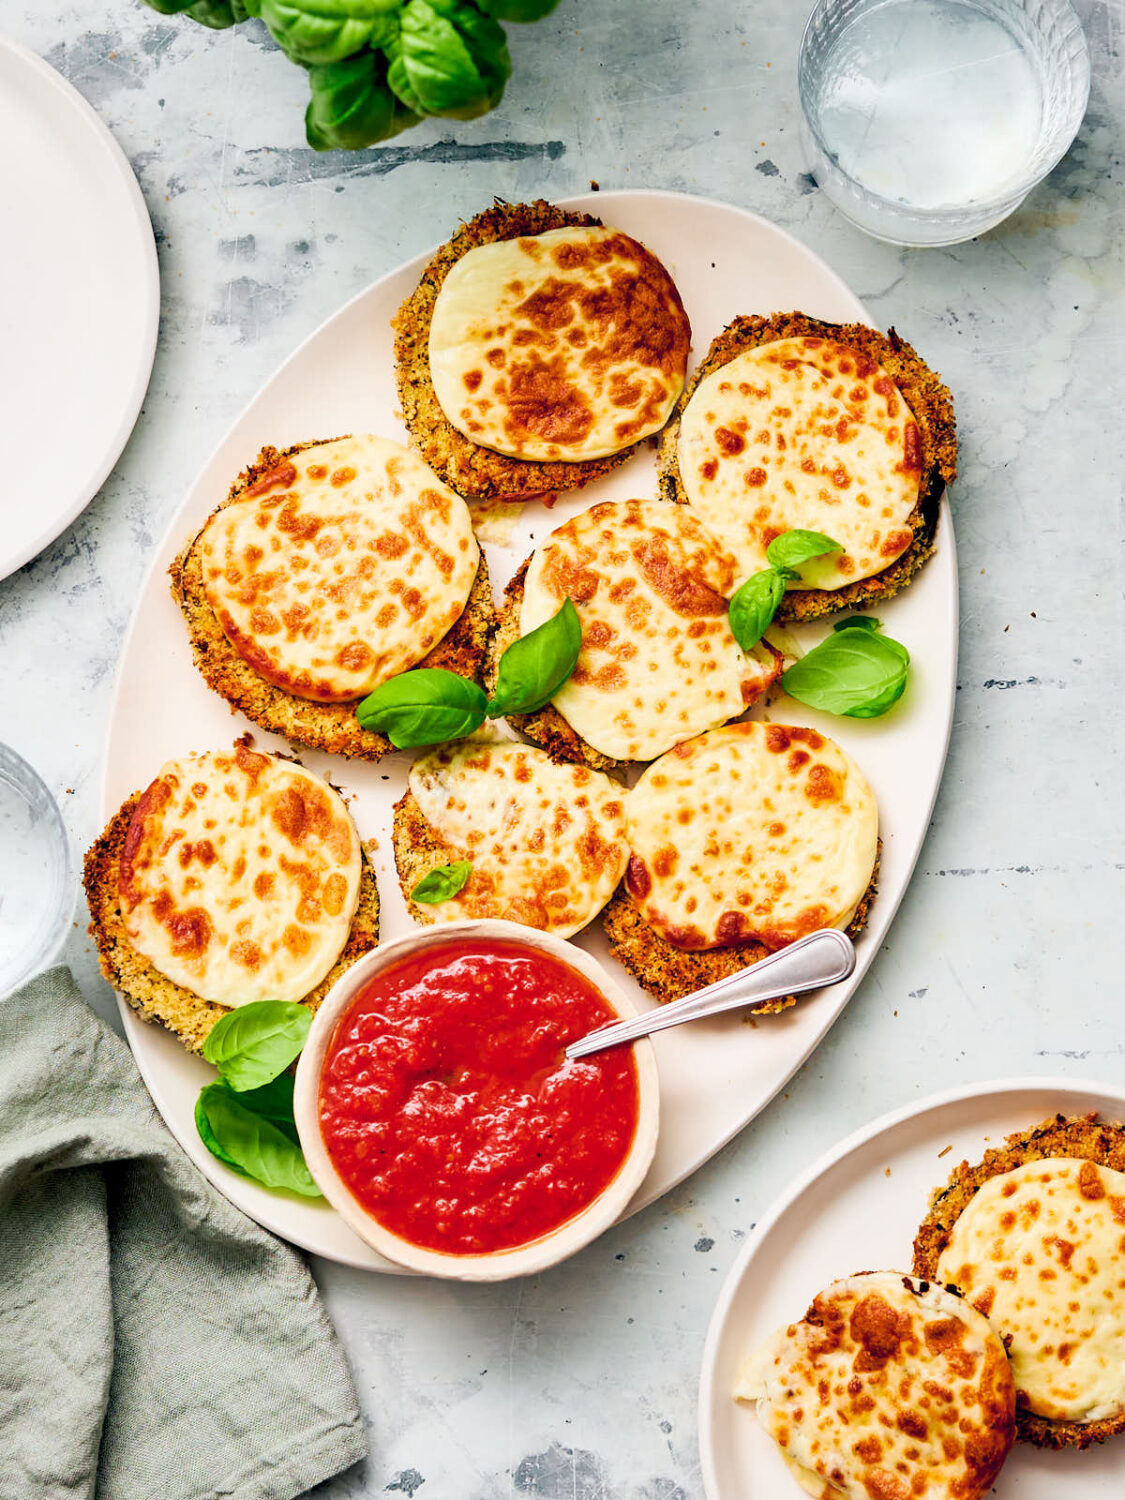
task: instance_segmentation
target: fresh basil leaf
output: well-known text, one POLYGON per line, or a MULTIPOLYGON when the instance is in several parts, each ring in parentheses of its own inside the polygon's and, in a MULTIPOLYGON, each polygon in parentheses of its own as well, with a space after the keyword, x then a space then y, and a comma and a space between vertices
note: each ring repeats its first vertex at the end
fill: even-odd
POLYGON ((513 714, 529 714, 539 711, 554 697, 574 671, 581 650, 582 636, 580 620, 573 602, 567 597, 560 609, 551 619, 511 644, 501 656, 495 691, 487 706, 487 715, 492 718, 513 714))
POLYGON ((805 562, 841 549, 840 544, 827 536, 810 530, 791 529, 774 538, 767 546, 767 559, 773 567, 795 569, 805 562))
POLYGON ((287 1068, 300 1052, 308 1036, 313 1013, 303 1004, 275 1001, 261 1001, 234 1008, 219 1020, 209 1033, 203 1045, 203 1056, 236 1091, 255 1089, 272 1081, 287 1068))
POLYGON ((498 23, 466 0, 408 0, 402 10, 396 36, 383 46, 389 61, 387 84, 409 111, 417 115, 438 115, 466 119, 485 112, 499 102, 512 67, 504 33, 498 23))
POLYGON ((393 677, 360 702, 355 712, 363 729, 385 733, 396 748, 411 748, 440 743, 469 734, 483 723, 486 713, 486 695, 476 683, 440 668, 418 668, 393 677))
POLYGON ((196 1107, 196 1122, 201 1138, 214 1155, 241 1174, 268 1187, 290 1191, 306 1197, 320 1197, 320 1192, 307 1168, 300 1146, 282 1129, 265 1116, 247 1107, 243 1098, 220 1079, 201 1090, 196 1107))
POLYGON ((428 904, 436 904, 452 899, 465 885, 472 871, 472 864, 468 861, 456 861, 433 869, 418 882, 410 894, 413 901, 428 904))
POLYGON ((293 1103, 295 1080, 292 1071, 286 1071, 266 1085, 238 1093, 240 1103, 277 1126, 295 1143, 300 1143, 295 1121, 293 1103))
POLYGON ((840 715, 866 719, 881 716, 901 697, 907 682, 909 653, 901 643, 870 629, 853 627, 831 634, 782 675, 782 688, 793 697, 813 708, 840 715))
POLYGON ((752 575, 736 591, 729 602, 729 625, 737 643, 744 652, 751 650, 760 640, 773 619, 785 591, 787 570, 770 567, 752 575))
POLYGON ((381 54, 366 49, 338 62, 311 66, 308 70, 311 94, 305 117, 307 141, 318 152, 334 149, 357 150, 392 136, 417 122, 417 117, 406 111, 386 85, 386 64, 381 54))
POLYGON ((835 622, 833 628, 836 633, 846 629, 853 628, 865 629, 871 631, 879 631, 882 627, 882 622, 876 618, 866 615, 856 615, 835 622))
POLYGON ((260 0, 260 15, 274 39, 291 60, 303 66, 339 62, 365 47, 382 48, 394 41, 403 0, 260 0))

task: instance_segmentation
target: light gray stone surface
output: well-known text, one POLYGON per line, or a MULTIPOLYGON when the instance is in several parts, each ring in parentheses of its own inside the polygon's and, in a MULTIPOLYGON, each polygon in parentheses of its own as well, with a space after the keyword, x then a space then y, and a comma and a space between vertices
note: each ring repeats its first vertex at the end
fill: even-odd
MULTIPOLYGON (((513 33, 515 75, 501 110, 474 124, 430 123, 360 156, 316 156, 302 143, 303 80, 254 27, 215 34, 124 0, 0 0, 0 26, 48 58, 88 96, 133 161, 157 231, 163 283, 161 339, 144 413, 115 473, 82 517, 42 556, 0 585, 0 735, 28 757, 58 794, 77 851, 97 833, 101 746, 120 641, 152 550, 191 479, 238 409, 297 342, 364 284, 446 234, 490 199, 650 185, 719 197, 758 211, 795 233, 843 274, 882 326, 897 324, 945 376, 957 399, 963 458, 954 500, 961 571, 961 683, 951 753, 929 840, 886 949, 829 1039, 760 1120, 682 1188, 554 1273, 498 1288, 470 1289, 315 1267, 348 1348, 371 1429, 372 1462, 316 1492, 319 1500, 390 1494, 429 1500, 695 1500, 700 1494, 694 1394, 705 1327, 723 1275, 759 1213, 810 1159, 871 1116, 942 1086, 1006 1072, 1125 1080, 1119 975, 1122 957, 1122 609, 1123 335, 1122 3, 1082 3, 1096 74, 1089 114, 1071 155, 1008 223, 979 241, 941 251, 901 252, 851 230, 802 173, 793 72, 805 7, 799 0, 564 0, 553 19, 513 33)), ((79 915, 65 952, 93 1006, 113 1020, 112 998, 96 972, 79 915)))

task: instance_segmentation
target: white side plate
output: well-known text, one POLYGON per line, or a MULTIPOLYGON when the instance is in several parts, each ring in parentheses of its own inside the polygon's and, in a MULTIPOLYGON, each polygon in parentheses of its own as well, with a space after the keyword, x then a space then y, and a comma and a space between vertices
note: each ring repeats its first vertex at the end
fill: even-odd
MULTIPOLYGON (((977 1161, 1008 1134, 1032 1128, 1058 1111, 1070 1117, 1095 1111, 1112 1120, 1125 1120, 1125 1088, 1044 1077, 981 1082, 933 1096, 883 1117, 852 1135, 803 1174, 758 1224, 724 1284, 704 1349, 699 1408, 701 1457, 707 1500, 800 1500, 801 1492, 749 1407, 730 1396, 738 1369, 749 1352, 778 1328, 802 1316, 816 1293, 837 1279, 863 1270, 911 1270, 913 1238, 928 1209, 930 1197, 962 1160, 977 1161)), ((1108 1500, 1121 1494, 1125 1479, 1125 1439, 1083 1452, 1050 1452, 1017 1443, 994 1487, 1000 1500, 1108 1500)))
POLYGON ((0 240, 0 341, 6 374, 0 412, 0 445, 9 456, 0 506, 0 579, 22 566, 64 530, 96 494, 119 457, 136 422, 151 373, 159 319, 159 277, 152 227, 129 163, 101 120, 77 91, 37 55, 0 36, 0 197, 5 228, 0 240))
MULTIPOLYGON (((885 719, 865 722, 831 718, 780 698, 766 712, 774 720, 811 724, 837 739, 865 769, 879 799, 884 844, 879 889, 853 978, 753 1027, 731 1016, 670 1030, 654 1040, 661 1076, 662 1129, 656 1159, 631 1211, 651 1202, 699 1166, 757 1114, 806 1058, 835 1020, 877 951, 913 871, 941 776, 952 714, 956 666, 956 566, 949 512, 943 507, 936 554, 909 590, 878 611, 888 630, 908 645, 915 666, 906 696, 885 719)), ((203 469, 157 554, 135 612, 122 656, 107 745, 102 807, 107 818, 172 755, 224 745, 248 726, 205 686, 192 664, 186 630, 167 588, 166 567, 262 446, 364 430, 404 438, 397 412, 389 319, 417 283, 426 255, 370 286, 311 336, 253 400, 203 469)), ((675 278, 692 322, 697 359, 735 314, 797 309, 834 321, 869 321, 857 300, 827 267, 791 237, 751 213, 670 192, 592 194, 569 202, 635 235, 665 261, 675 278)), ((144 1024, 123 1004, 126 1031, 157 1107, 190 1156, 235 1203, 262 1224, 307 1249, 347 1264, 395 1270, 362 1245, 328 1207, 271 1193, 228 1171, 198 1141, 192 1115, 196 1094, 212 1071, 157 1027, 144 1024)), ((381 936, 388 940, 412 929, 395 876, 390 837, 392 803, 402 794, 408 757, 396 754, 373 766, 307 753, 302 759, 350 794, 360 835, 379 840, 375 857, 382 905, 381 936)), ((654 494, 654 459, 647 449, 616 472, 550 508, 528 502, 505 546, 485 545, 492 579, 497 592, 538 542, 558 523, 597 501, 654 494)), ((578 941, 613 966, 598 923, 578 941)), ((643 1009, 652 1003, 624 972, 621 983, 643 1009)), ((256 731, 264 748, 286 748, 256 731)), ((798 634, 811 644, 823 626, 798 634)))

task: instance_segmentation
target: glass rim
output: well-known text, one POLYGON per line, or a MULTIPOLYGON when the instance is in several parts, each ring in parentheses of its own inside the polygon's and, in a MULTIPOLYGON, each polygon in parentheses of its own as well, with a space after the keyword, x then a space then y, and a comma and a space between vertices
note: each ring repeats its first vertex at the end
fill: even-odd
POLYGON ((28 947, 20 952, 13 967, 14 979, 0 981, 0 1003, 28 980, 43 969, 61 947, 74 906, 74 893, 71 887, 73 863, 70 841, 57 800, 34 767, 7 743, 0 741, 0 778, 17 792, 41 821, 51 862, 54 888, 49 906, 44 908, 28 947))
POLYGON ((813 115, 806 85, 806 64, 813 24, 832 0, 816 0, 803 29, 797 62, 798 94, 803 120, 819 151, 857 195, 879 209, 906 221, 947 224, 986 218, 990 214, 1016 207, 1058 164, 1073 145, 1087 110, 1091 85, 1091 69, 1089 47, 1081 21, 1070 0, 1054 0, 1060 11, 1070 17, 1069 37, 1077 34, 1078 44, 1069 60, 1069 71, 1077 84, 1072 105, 1059 138, 1060 144, 1030 171, 1014 181, 1012 187, 993 197, 976 201, 971 207, 955 206, 926 209, 911 207, 868 188, 835 162, 832 153, 813 115))

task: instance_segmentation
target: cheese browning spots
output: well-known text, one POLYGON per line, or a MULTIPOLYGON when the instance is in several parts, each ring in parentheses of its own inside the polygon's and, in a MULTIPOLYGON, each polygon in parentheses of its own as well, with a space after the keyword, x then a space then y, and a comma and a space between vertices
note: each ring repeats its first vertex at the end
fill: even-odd
POLYGON ((430 372, 439 403, 451 424, 469 440, 516 458, 539 461, 591 459, 616 453, 663 426, 682 388, 691 333, 679 296, 666 270, 645 247, 616 229, 574 226, 478 246, 461 257, 447 275, 436 300, 429 335, 430 372))
POLYGON ((209 753, 167 763, 140 799, 129 824, 120 861, 118 884, 122 916, 129 941, 160 973, 204 999, 231 1006, 261 999, 301 1000, 316 986, 344 949, 358 899, 361 855, 356 831, 338 795, 304 769, 258 753, 240 742, 231 754, 209 753))
POLYGON ((1015 1394, 1002 1342, 980 1314, 943 1289, 891 1272, 855 1276, 833 1284, 815 1298, 804 1319, 778 1332, 746 1364, 734 1389, 737 1399, 756 1402, 758 1421, 778 1445, 797 1479, 810 1494, 866 1500, 975 1500, 987 1492, 1007 1455, 1014 1436, 1015 1394))

